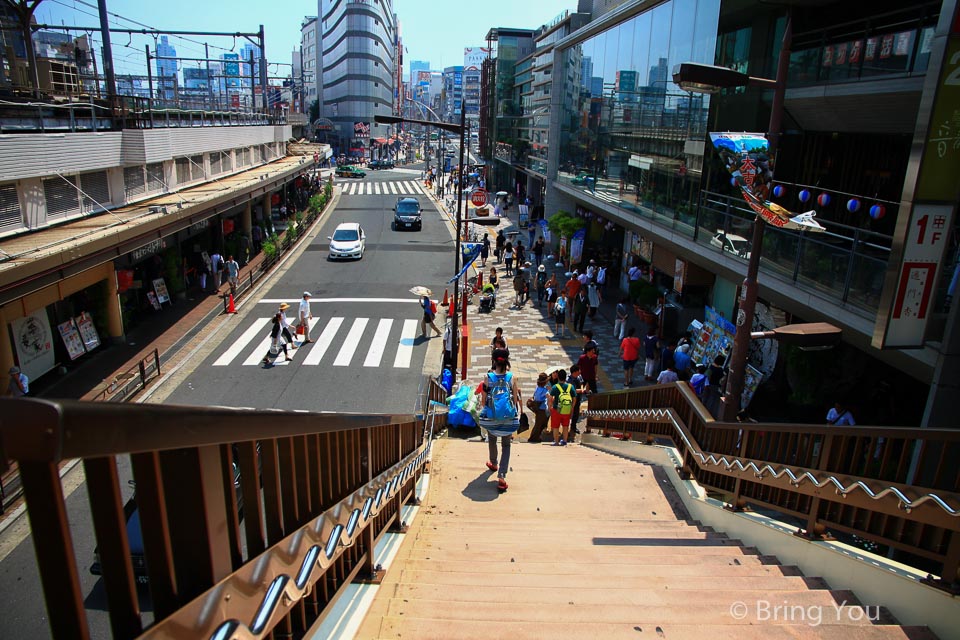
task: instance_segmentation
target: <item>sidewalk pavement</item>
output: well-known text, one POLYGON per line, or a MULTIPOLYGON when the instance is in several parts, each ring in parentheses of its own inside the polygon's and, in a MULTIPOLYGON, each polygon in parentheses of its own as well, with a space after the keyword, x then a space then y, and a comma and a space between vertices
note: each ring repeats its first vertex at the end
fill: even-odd
MULTIPOLYGON (((550 367, 561 367, 567 370, 581 355, 584 338, 573 330, 572 318, 568 317, 566 338, 554 337, 554 321, 548 315, 546 302, 537 308, 535 289, 532 299, 520 308, 515 308, 512 278, 502 276, 496 307, 491 313, 478 313, 479 296, 474 296, 468 308, 467 319, 469 327, 469 356, 466 381, 476 383, 490 368, 491 341, 497 327, 502 327, 511 356, 511 370, 516 375, 525 399, 531 397, 539 373, 550 367)), ((586 319, 584 330, 592 330, 599 347, 598 392, 623 389, 623 370, 619 352, 619 340, 614 338, 613 331, 616 304, 622 292, 613 285, 608 283, 605 296, 595 317, 586 319)), ((518 214, 517 207, 511 207, 496 225, 483 225, 492 240, 501 229, 505 235, 518 234, 526 247, 528 236, 510 216, 518 214)), ((482 271, 486 275, 492 265, 502 274, 505 266, 491 255, 482 269, 478 258, 473 272, 482 271)), ((556 271, 560 283, 567 281, 561 268, 555 267, 555 263, 544 260, 548 276, 556 271)), ((643 379, 642 359, 633 377, 633 388, 650 384, 643 379)), ((455 223, 456 209, 430 195, 455 223)), ((639 319, 632 316, 627 325, 637 327, 637 336, 642 336, 646 327, 639 319)))

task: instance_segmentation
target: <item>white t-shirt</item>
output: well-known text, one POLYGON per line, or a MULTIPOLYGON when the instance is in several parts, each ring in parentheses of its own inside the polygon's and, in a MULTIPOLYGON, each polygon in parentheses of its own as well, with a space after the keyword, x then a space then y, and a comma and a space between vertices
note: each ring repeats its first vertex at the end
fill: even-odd
POLYGON ((299 305, 298 316, 300 320, 305 320, 311 318, 310 303, 308 299, 302 299, 299 305))

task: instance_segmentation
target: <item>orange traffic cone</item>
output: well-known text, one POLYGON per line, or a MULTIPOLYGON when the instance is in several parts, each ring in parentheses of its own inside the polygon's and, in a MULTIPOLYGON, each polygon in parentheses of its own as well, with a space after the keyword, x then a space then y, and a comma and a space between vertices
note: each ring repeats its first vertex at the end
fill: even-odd
POLYGON ((230 314, 236 314, 237 312, 235 306, 233 293, 230 293, 228 298, 227 313, 230 314))
POLYGON ((441 306, 445 306, 444 307, 448 306, 449 302, 448 293, 448 289, 445 289, 443 300, 441 306))
POLYGON ((448 316, 449 317, 453 317, 455 313, 455 300, 451 297, 449 301, 448 316))

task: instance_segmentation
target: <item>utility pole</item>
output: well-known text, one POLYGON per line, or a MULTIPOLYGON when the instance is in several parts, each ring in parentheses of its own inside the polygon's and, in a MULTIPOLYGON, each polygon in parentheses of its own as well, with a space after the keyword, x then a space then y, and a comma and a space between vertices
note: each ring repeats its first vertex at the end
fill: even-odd
POLYGON ((206 71, 209 103, 208 108, 213 108, 213 90, 209 56, 209 48, 207 43, 204 44, 205 49, 206 67, 206 71))
POLYGON ((98 5, 102 43, 103 58, 105 77, 107 98, 111 101, 116 97, 116 83, 113 62, 106 0, 98 0, 98 5))
POLYGON ((265 50, 265 45, 264 28, 262 24, 259 27, 260 55, 260 75, 262 90, 262 101, 264 113, 268 112, 267 70, 265 50))

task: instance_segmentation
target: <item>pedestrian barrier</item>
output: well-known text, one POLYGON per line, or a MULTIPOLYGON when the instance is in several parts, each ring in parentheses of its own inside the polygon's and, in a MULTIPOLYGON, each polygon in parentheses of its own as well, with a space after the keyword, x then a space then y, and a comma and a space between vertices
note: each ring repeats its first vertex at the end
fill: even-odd
POLYGON ((613 431, 645 443, 669 442, 678 449, 683 461, 679 471, 686 478, 691 478, 708 491, 721 494, 732 510, 741 510, 751 505, 780 512, 785 519, 803 523, 796 533, 817 540, 832 530, 886 550, 896 560, 931 572, 929 584, 953 591, 960 582, 960 479, 955 462, 960 451, 960 430, 790 424, 724 423, 715 421, 686 382, 591 395, 587 416, 587 432, 598 431, 608 436, 613 431))
POLYGON ((0 432, 7 454, 19 464, 52 638, 85 638, 90 636, 78 570, 89 559, 76 556, 56 465, 72 457, 83 461, 113 638, 224 637, 262 637, 271 633, 302 636, 351 582, 379 581, 383 573, 374 562, 375 543, 387 530, 404 530, 401 507, 416 500, 415 485, 427 467, 432 435, 446 427, 445 391, 430 379, 419 397, 420 416, 337 414, 210 407, 0 399, 0 432), (125 513, 122 502, 115 458, 129 454, 136 483, 136 511, 141 523, 143 556, 151 592, 154 622, 143 629, 125 513))

